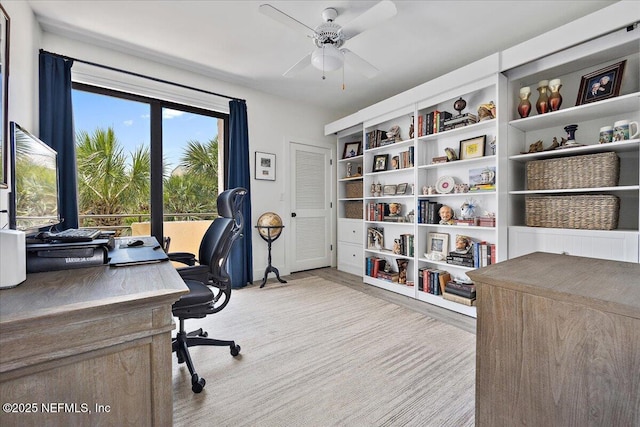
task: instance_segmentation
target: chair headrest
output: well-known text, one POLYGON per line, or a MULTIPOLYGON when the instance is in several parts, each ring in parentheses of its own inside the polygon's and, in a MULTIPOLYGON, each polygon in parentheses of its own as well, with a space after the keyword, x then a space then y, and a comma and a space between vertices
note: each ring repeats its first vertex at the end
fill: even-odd
POLYGON ((236 219, 236 224, 242 216, 240 211, 244 197, 247 193, 247 190, 241 187, 237 187, 237 188, 226 190, 219 195, 217 199, 217 209, 219 216, 227 218, 232 218, 236 219))

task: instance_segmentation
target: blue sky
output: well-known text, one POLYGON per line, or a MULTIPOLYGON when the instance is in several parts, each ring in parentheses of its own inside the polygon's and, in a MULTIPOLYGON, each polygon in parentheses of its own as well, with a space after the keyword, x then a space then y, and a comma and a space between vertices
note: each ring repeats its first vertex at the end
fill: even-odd
MULTIPOLYGON (((76 132, 84 130, 92 134, 97 127, 104 128, 113 127, 117 139, 126 152, 131 152, 141 145, 149 146, 150 136, 150 107, 146 104, 82 91, 74 90, 73 95, 74 124, 76 132)), ((204 143, 217 136, 217 119, 215 118, 172 110, 164 110, 163 115, 163 156, 169 165, 169 171, 177 165, 182 154, 182 149, 188 141, 194 140, 204 143)))

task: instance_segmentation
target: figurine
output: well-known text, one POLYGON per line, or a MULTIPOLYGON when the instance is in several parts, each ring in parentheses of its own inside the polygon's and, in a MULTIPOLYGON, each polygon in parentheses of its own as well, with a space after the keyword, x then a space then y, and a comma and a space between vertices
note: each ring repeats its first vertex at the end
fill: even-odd
POLYGON ((440 209, 439 211, 440 219, 439 223, 445 225, 453 225, 454 223, 454 213, 453 209, 449 206, 447 205, 443 205, 440 209))
POLYGON ((401 141, 400 131, 400 127, 398 125, 394 125, 386 132, 387 136, 387 139, 394 139, 397 143, 397 141, 401 141))
POLYGON ((461 218, 464 219, 473 219, 475 216, 475 209, 476 207, 472 200, 467 200, 462 204, 461 209, 461 218))
POLYGON ((492 119, 496 118, 496 107, 493 101, 489 103, 485 104, 481 104, 478 108, 478 120, 481 121, 492 119))
POLYGON ((468 236, 462 235, 458 235, 456 236, 455 245, 455 252, 458 253, 468 253, 468 252, 471 247, 471 240, 468 236))

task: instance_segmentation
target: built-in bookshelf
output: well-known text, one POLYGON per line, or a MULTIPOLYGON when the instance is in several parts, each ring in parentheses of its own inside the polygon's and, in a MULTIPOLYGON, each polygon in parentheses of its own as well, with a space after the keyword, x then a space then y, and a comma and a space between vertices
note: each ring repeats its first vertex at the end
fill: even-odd
MULTIPOLYGON (((443 288, 435 283, 442 277, 461 283, 469 282, 468 271, 536 251, 540 251, 639 262, 640 230, 640 138, 598 144, 598 130, 619 120, 640 121, 640 54, 637 49, 640 30, 628 27, 548 55, 540 55, 506 70, 501 67, 506 62, 514 62, 512 50, 506 60, 499 52, 327 126, 331 130, 355 118, 360 119, 357 132, 338 132, 338 150, 341 154, 346 140, 362 139, 363 146, 361 161, 363 170, 362 219, 358 235, 361 253, 360 272, 365 283, 474 317, 477 313, 472 302, 442 297, 443 288), (613 230, 543 228, 525 225, 525 200, 528 195, 594 194, 616 195, 620 200, 619 227, 613 230), (554 190, 531 190, 526 185, 526 164, 531 161, 601 153, 615 152, 620 160, 620 180, 616 186, 554 190), (626 60, 619 96, 575 106, 582 77, 598 69, 626 60), (536 88, 540 80, 560 79, 563 102, 557 111, 537 114, 535 104, 538 96, 536 88), (530 145, 541 139, 544 149, 568 136, 564 126, 578 124, 576 138, 581 146, 529 153, 530 145), (518 110, 520 88, 531 86, 532 113, 527 117, 520 117, 518 110), (455 216, 451 222, 441 223, 440 209, 447 205, 455 216), (466 237, 466 248, 456 248, 458 237, 466 237), (376 274, 389 265, 387 274, 376 274)), ((344 201, 340 188, 345 179, 342 166, 338 168, 339 202, 344 201)), ((339 237, 350 232, 345 223, 337 225, 339 237)), ((356 250, 356 238, 350 247, 356 250)))

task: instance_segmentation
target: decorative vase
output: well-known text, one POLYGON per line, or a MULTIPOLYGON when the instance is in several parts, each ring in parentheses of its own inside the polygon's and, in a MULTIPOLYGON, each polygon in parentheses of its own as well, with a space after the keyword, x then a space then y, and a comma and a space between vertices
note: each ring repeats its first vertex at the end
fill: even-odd
POLYGON ((568 125, 564 127, 564 129, 567 133, 567 140, 565 144, 565 146, 569 146, 578 145, 578 144, 575 137, 575 133, 579 125, 575 124, 571 124, 573 125, 568 125))
POLYGON ((559 91, 562 86, 560 79, 554 79, 549 82, 549 88, 550 92, 549 99, 549 106, 551 111, 558 111, 562 103, 562 97, 559 91))
POLYGON ((536 107, 538 114, 543 114, 549 112, 548 85, 548 80, 543 80, 538 83, 538 89, 539 95, 538 99, 536 103, 536 107))
POLYGON ((522 87, 519 92, 520 102, 517 108, 517 110, 521 118, 528 117, 531 111, 531 103, 529 100, 530 94, 531 96, 531 91, 530 87, 522 87))

